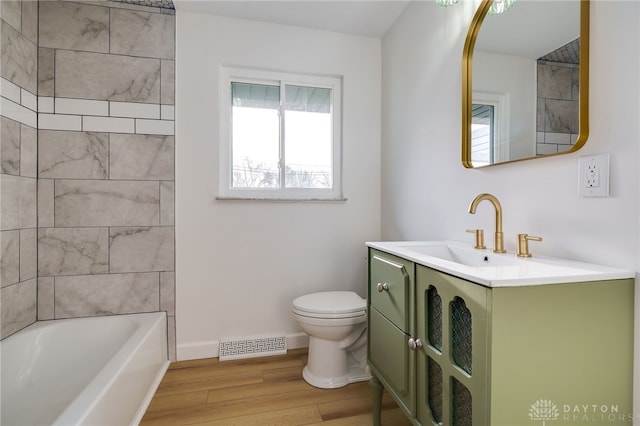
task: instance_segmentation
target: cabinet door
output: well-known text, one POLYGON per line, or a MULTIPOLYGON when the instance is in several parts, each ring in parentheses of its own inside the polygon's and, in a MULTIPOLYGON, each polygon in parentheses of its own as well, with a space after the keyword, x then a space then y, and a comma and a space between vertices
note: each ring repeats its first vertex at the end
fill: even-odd
POLYGON ((416 337, 423 343, 417 350, 417 416, 422 425, 436 425, 440 424, 456 426, 486 425, 488 417, 487 398, 489 386, 487 370, 488 328, 488 299, 491 293, 488 288, 435 271, 419 265, 416 270, 416 337))
POLYGON ((398 401, 408 413, 414 414, 413 394, 412 390, 414 385, 413 372, 410 366, 410 353, 407 343, 409 336, 399 329, 373 307, 369 313, 369 324, 368 333, 369 347, 368 360, 376 375, 382 382, 389 392, 393 393, 398 401))
POLYGON ((372 250, 370 260, 370 270, 369 291, 370 303, 375 308, 394 324, 404 332, 410 332, 409 328, 410 310, 409 304, 410 300, 410 276, 408 270, 413 267, 413 263, 397 257, 372 250))

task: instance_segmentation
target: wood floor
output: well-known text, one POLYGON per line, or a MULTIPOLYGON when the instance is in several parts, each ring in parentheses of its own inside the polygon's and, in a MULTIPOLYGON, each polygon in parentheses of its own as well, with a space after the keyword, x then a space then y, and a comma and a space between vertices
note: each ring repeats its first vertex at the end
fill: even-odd
MULTIPOLYGON (((372 425, 370 386, 368 382, 355 383, 338 389, 319 389, 311 386, 302 379, 302 369, 306 363, 307 353, 306 349, 291 350, 287 355, 219 362, 217 358, 173 363, 163 379, 141 423, 142 426, 165 425, 276 426, 318 425, 329 426, 363 426, 372 425)), ((395 426, 409 426, 409 422, 393 400, 384 393, 382 425, 395 426)))

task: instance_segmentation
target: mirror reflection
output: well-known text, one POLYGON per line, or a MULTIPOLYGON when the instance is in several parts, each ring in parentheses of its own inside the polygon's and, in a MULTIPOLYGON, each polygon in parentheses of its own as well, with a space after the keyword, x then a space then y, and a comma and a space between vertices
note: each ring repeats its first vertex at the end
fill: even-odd
POLYGON ((498 14, 487 13, 492 1, 485 0, 480 7, 469 30, 463 58, 465 75, 463 85, 463 164, 467 167, 479 167, 541 156, 575 151, 583 145, 587 137, 587 103, 588 29, 588 2, 579 0, 518 0, 505 12, 498 14))

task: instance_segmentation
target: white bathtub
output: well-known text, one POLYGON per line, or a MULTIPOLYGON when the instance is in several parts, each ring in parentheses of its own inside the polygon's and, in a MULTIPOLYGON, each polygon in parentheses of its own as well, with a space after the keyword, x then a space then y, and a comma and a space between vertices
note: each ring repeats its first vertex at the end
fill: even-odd
POLYGON ((34 324, 0 342, 1 366, 1 393, 0 422, 3 426, 24 425, 34 426, 45 425, 126 425, 139 423, 169 363, 167 357, 166 317, 164 312, 43 321, 34 324))

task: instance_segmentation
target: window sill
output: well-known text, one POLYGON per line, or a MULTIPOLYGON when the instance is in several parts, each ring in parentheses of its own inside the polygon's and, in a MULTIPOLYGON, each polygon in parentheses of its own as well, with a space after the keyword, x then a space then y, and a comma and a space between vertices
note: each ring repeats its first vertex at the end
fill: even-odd
POLYGON ((232 196, 216 196, 215 199, 219 201, 261 201, 284 202, 346 202, 348 198, 342 197, 329 198, 315 197, 298 198, 294 197, 260 197, 252 196, 248 197, 232 196))

